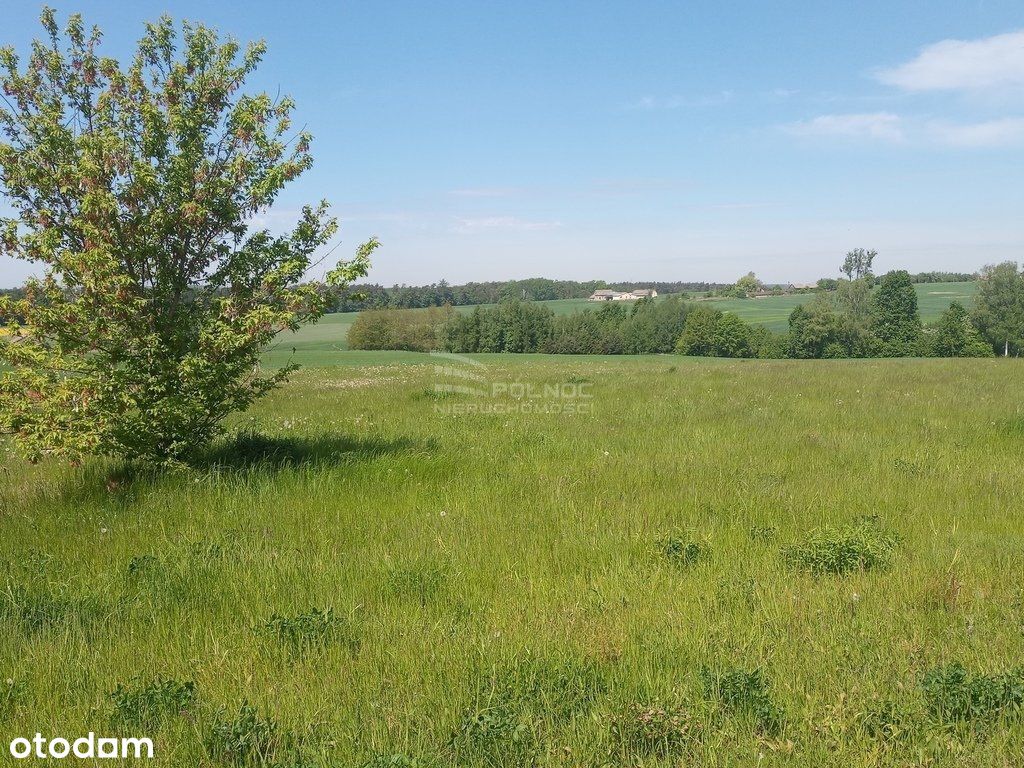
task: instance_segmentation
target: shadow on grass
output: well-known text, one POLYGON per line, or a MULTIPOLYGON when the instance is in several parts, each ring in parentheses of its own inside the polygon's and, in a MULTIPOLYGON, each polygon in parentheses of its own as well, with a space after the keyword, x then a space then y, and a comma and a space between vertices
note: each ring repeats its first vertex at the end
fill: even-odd
POLYGON ((247 430, 217 442, 189 463, 196 470, 244 471, 250 469, 283 469, 307 465, 326 466, 356 463, 395 454, 433 451, 435 447, 434 441, 416 441, 405 438, 390 440, 355 438, 336 435, 302 436, 269 436, 247 430))
POLYGON ((436 449, 436 440, 358 438, 328 434, 313 436, 270 436, 246 430, 222 438, 184 464, 172 468, 103 459, 88 462, 82 467, 61 469, 47 482, 36 484, 30 492, 21 494, 16 498, 0 498, 0 510, 9 505, 25 506, 42 502, 60 505, 84 506, 98 502, 107 508, 121 506, 126 509, 144 492, 164 483, 187 482, 224 475, 263 474, 300 470, 304 468, 327 468, 353 465, 399 454, 430 454, 436 449))

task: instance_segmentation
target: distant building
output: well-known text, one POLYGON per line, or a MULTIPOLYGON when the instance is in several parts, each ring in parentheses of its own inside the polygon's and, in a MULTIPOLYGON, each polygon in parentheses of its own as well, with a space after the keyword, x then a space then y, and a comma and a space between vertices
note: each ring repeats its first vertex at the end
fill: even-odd
POLYGON ((657 297, 659 293, 654 289, 638 289, 628 292, 622 292, 606 289, 602 289, 594 292, 588 299, 590 301, 611 301, 634 300, 657 297))

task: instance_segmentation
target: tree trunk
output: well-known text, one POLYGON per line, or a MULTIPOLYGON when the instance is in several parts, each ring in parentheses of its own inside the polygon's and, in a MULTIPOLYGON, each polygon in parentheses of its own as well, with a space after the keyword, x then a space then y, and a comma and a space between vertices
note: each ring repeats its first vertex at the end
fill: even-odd
POLYGON ((1004 357, 1008 357, 1008 340, 1006 340, 1004 344, 1004 357))

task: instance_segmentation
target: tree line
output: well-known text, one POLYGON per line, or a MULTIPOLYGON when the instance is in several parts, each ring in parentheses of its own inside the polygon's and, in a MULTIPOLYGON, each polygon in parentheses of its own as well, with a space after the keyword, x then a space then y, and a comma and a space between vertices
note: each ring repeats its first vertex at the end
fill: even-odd
POLYGON ((973 313, 954 301, 936 322, 925 326, 921 320, 912 275, 900 270, 875 278, 868 261, 852 268, 833 293, 819 295, 792 310, 786 333, 777 333, 716 308, 713 301, 686 301, 676 295, 660 300, 643 299, 632 303, 609 302, 568 315, 558 315, 542 304, 513 300, 459 314, 449 307, 428 312, 380 310, 359 315, 349 335, 350 347, 361 349, 441 350, 460 353, 487 352, 573 354, 641 354, 675 352, 687 355, 745 358, 834 358, 928 356, 951 357, 982 357, 997 354, 1018 354, 1024 345, 1024 275, 1013 262, 985 268, 981 274, 979 293, 973 313))
POLYGON ((540 301, 587 298, 596 290, 609 289, 625 292, 640 288, 654 288, 659 294, 672 294, 705 292, 721 288, 722 284, 706 282, 608 282, 601 280, 579 281, 530 278, 520 280, 473 282, 460 285, 450 285, 444 280, 425 286, 396 285, 388 288, 378 284, 359 284, 335 293, 332 311, 340 312, 361 311, 371 309, 440 307, 445 305, 462 306, 499 303, 513 300, 528 301, 540 301))

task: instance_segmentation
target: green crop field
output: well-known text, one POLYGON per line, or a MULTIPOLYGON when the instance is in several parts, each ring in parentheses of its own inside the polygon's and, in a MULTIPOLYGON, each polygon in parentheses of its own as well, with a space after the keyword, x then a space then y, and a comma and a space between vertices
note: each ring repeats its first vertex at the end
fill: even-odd
MULTIPOLYGON (((812 299, 810 295, 790 295, 788 296, 773 296, 756 299, 713 299, 714 306, 724 311, 732 312, 745 321, 763 325, 777 332, 787 331, 789 315, 795 307, 812 299)), ((958 301, 968 308, 972 307, 977 288, 977 282, 960 282, 956 283, 941 283, 915 284, 919 309, 923 323, 934 322, 953 301, 958 301)))
POLYGON ((732 361, 665 357, 572 358, 483 356, 440 373, 431 365, 382 365, 383 355, 350 367, 308 369, 232 425, 248 434, 195 469, 135 476, 100 461, 71 469, 4 458, 0 514, 0 729, 5 736, 86 733, 153 736, 157 766, 509 766, 1015 766, 1024 763, 1024 584, 1024 410, 1024 364, 1017 360, 732 361), (468 370, 481 394, 438 394, 435 385, 468 370))

